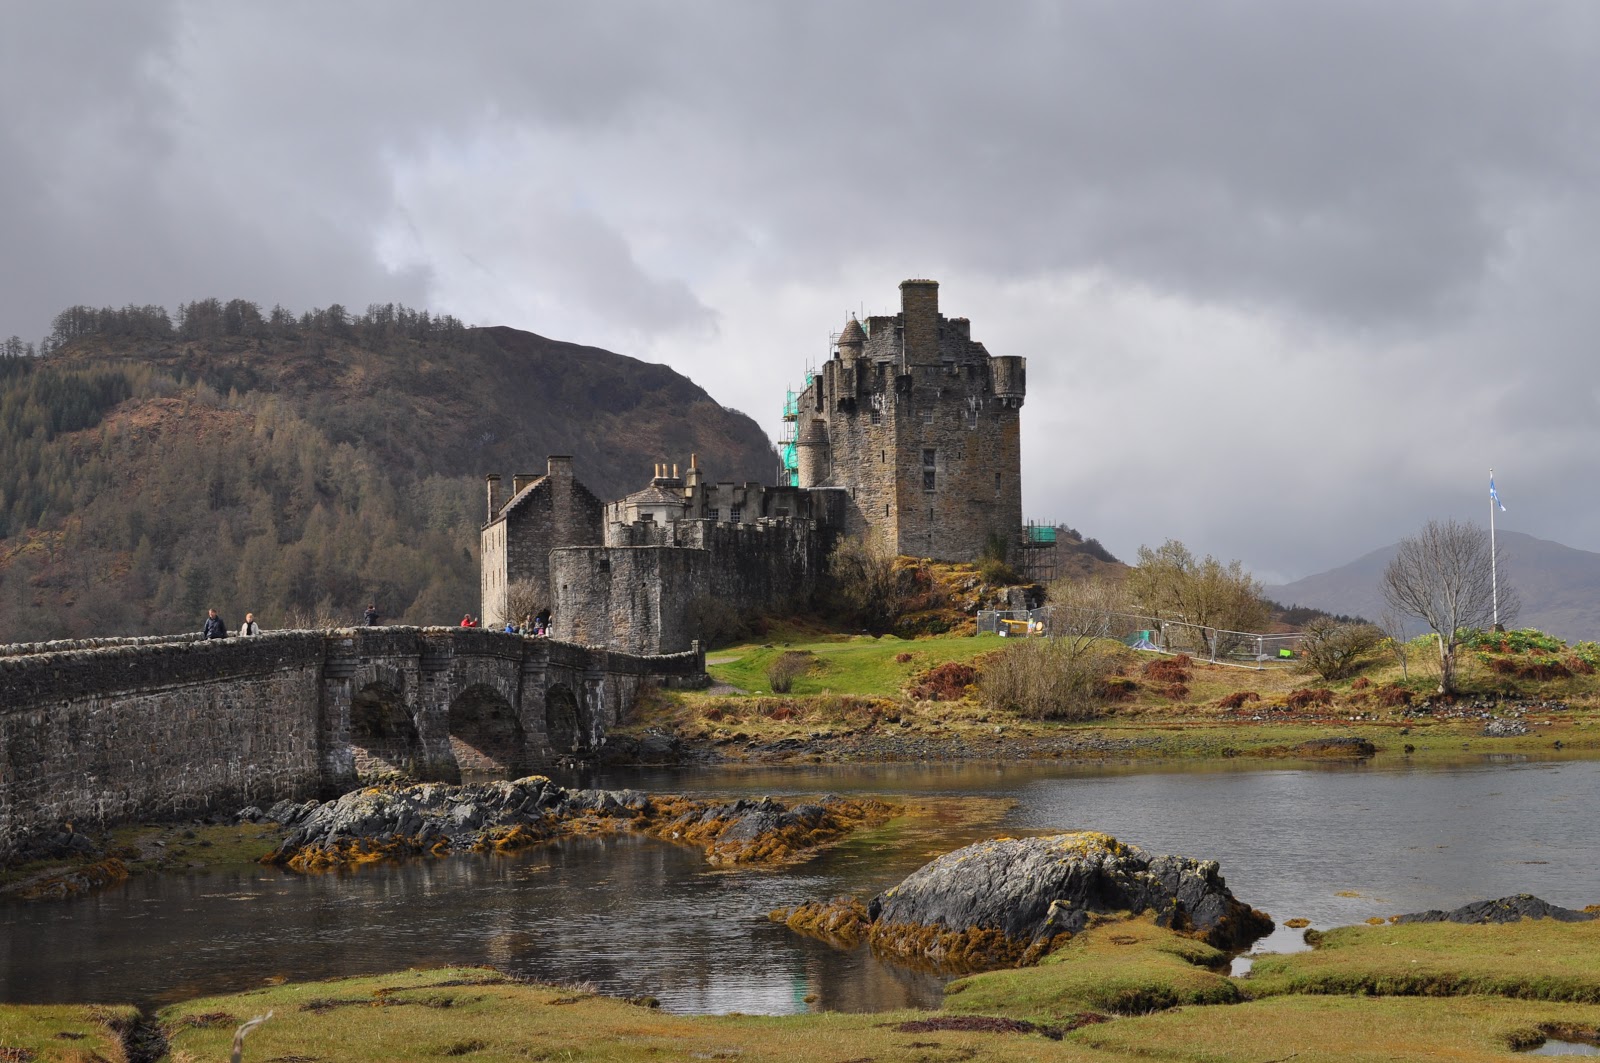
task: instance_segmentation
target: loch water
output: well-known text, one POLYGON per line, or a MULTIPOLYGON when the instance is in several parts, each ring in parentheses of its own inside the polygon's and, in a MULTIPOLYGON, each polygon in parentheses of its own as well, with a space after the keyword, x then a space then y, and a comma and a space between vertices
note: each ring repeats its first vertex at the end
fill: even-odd
MULTIPOLYGON (((768 910, 800 901, 881 892, 938 852, 996 833, 1098 829, 1151 851, 1217 859, 1234 894, 1279 919, 1306 917, 1317 929, 1527 891, 1571 908, 1600 901, 1600 759, 1490 759, 1440 766, 1333 764, 1078 765, 957 763, 615 771, 558 779, 565 784, 719 796, 858 794, 1015 802, 1000 818, 953 829, 931 846, 927 837, 853 839, 797 867, 775 872, 711 869, 697 851, 639 837, 574 841, 514 854, 457 856, 305 876, 275 870, 147 876, 70 901, 0 905, 0 1000, 13 1003, 128 1002, 149 1006, 281 980, 305 980, 452 963, 486 964, 539 980, 588 984, 610 995, 656 997, 668 1011, 785 1013, 817 1009, 864 1011, 938 1004, 942 980, 876 960, 867 950, 839 951, 766 921, 768 910)), ((1302 932, 1280 929, 1257 945, 1259 952, 1298 949, 1302 932)))

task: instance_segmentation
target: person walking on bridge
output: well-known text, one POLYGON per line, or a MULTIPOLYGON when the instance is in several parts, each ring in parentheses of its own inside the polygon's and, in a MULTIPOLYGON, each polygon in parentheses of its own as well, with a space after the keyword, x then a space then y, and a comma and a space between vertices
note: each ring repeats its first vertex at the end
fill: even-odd
POLYGON ((223 639, 228 637, 228 629, 226 624, 219 616, 214 608, 208 610, 208 617, 205 622, 203 630, 203 638, 207 640, 216 639, 223 639))

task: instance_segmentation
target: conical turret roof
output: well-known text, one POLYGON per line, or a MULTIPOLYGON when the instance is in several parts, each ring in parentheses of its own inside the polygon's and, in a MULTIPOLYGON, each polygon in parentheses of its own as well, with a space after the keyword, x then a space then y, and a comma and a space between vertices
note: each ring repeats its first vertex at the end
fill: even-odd
POLYGON ((840 346, 851 345, 860 345, 864 343, 867 337, 858 320, 852 316, 840 335, 838 342, 840 346))

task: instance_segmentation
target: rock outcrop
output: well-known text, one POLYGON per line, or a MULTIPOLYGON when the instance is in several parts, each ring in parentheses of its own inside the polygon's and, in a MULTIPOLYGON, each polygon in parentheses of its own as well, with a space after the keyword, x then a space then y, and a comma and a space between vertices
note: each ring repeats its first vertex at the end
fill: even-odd
POLYGON ((266 812, 244 809, 240 818, 276 820, 291 831, 266 861, 308 871, 408 856, 513 849, 569 837, 636 831, 702 849, 710 863, 723 864, 778 865, 802 859, 860 826, 888 819, 894 809, 881 803, 833 797, 790 807, 767 798, 714 804, 671 795, 652 796, 633 790, 566 790, 542 776, 470 786, 439 784, 363 788, 329 802, 279 803, 266 812))
POLYGON ((1448 922, 1467 924, 1513 923, 1525 918, 1538 919, 1547 918, 1565 922, 1589 921, 1600 917, 1600 911, 1592 910, 1578 911, 1553 905, 1531 894, 1520 894, 1497 899, 1473 902, 1450 911, 1434 910, 1397 916, 1392 921, 1398 923, 1415 923, 1448 922))
MULTIPOLYGON (((1150 854, 1102 833, 1078 832, 1039 838, 987 840, 938 857, 871 902, 866 909, 866 936, 875 950, 903 961, 950 971, 975 971, 1035 962, 1062 936, 1082 931, 1092 918, 1109 914, 1154 912, 1158 924, 1187 933, 1223 949, 1242 948, 1272 929, 1270 917, 1238 901, 1227 888, 1216 862, 1150 854)), ((841 940, 848 918, 832 919, 824 905, 772 913, 783 922, 802 914, 806 931, 841 940)))

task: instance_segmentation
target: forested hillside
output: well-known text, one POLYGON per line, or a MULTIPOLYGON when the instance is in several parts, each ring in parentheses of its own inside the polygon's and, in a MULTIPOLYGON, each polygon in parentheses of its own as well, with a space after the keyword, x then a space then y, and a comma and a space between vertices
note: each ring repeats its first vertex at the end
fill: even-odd
POLYGON ((210 605, 235 627, 248 609, 270 628, 299 613, 354 621, 371 599, 391 622, 447 623, 478 607, 477 535, 485 513, 483 475, 542 472, 548 453, 572 453, 577 476, 605 499, 643 486, 657 461, 683 462, 695 451, 709 476, 770 481, 776 464, 769 441, 750 418, 718 406, 701 388, 666 367, 506 328, 468 329, 455 320, 390 305, 353 316, 337 306, 297 316, 245 302, 208 300, 181 307, 175 321, 160 307, 64 310, 38 356, 15 338, 0 347, 0 642, 196 630, 210 605))

